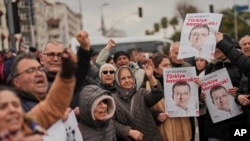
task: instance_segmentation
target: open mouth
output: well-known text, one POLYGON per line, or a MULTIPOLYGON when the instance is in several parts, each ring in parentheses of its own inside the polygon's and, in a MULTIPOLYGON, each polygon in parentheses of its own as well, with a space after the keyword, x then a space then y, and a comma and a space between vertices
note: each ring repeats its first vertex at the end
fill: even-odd
POLYGON ((45 80, 41 78, 40 78, 36 80, 35 83, 40 86, 44 86, 45 84, 45 80))

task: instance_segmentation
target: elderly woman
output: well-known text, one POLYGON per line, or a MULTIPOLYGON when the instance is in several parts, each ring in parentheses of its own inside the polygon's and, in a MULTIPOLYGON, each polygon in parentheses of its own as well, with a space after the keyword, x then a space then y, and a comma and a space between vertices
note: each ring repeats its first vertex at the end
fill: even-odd
POLYGON ((98 87, 99 86, 104 89, 110 91, 112 93, 116 92, 115 77, 115 73, 116 69, 112 64, 106 63, 102 65, 99 70, 99 75, 101 82, 98 83, 98 87))
POLYGON ((113 99, 110 95, 110 92, 99 87, 95 85, 88 85, 84 87, 80 93, 80 97, 79 101, 80 105, 80 115, 79 128, 82 134, 84 141, 99 141, 103 140, 112 141, 116 141, 118 136, 119 137, 124 138, 126 141, 128 137, 129 136, 136 140, 138 139, 138 135, 142 133, 136 130, 132 130, 131 128, 127 126, 127 127, 119 124, 115 121, 111 119, 115 111, 115 107, 116 107, 113 99))
POLYGON ((139 141, 143 140, 144 141, 158 141, 162 140, 161 136, 154 120, 150 111, 150 108, 163 98, 163 90, 161 85, 159 81, 157 81, 153 74, 154 68, 152 62, 148 61, 144 66, 145 73, 149 80, 151 87, 152 91, 148 91, 143 88, 136 90, 136 85, 135 78, 132 72, 129 67, 123 66, 118 69, 116 73, 117 93, 113 94, 112 95, 115 101, 116 105, 116 109, 114 117, 115 120, 124 125, 129 126, 133 129, 139 130, 142 133, 139 138, 139 141))

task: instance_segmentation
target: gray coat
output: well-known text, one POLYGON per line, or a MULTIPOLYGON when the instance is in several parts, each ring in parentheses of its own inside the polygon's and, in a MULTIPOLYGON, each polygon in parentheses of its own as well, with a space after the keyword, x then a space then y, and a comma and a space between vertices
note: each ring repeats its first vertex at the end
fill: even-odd
POLYGON ((124 138, 127 138, 130 128, 128 127, 123 126, 114 121, 110 119, 113 115, 115 111, 115 106, 114 101, 112 97, 108 95, 106 95, 110 93, 108 91, 104 90, 99 87, 95 85, 89 85, 84 87, 80 93, 79 99, 80 119, 79 124, 79 128, 82 134, 84 141, 117 141, 117 136, 124 138), (93 113, 95 108, 98 104, 101 101, 105 99, 109 100, 108 101, 108 119, 105 121, 96 121, 93 113))

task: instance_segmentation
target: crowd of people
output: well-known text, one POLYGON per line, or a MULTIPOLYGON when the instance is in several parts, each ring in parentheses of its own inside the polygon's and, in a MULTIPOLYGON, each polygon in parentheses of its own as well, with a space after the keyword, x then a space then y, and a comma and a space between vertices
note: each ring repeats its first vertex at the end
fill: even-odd
MULTIPOLYGON (((17 141, 21 140, 28 141, 40 141, 44 140, 43 136, 47 134, 47 130, 60 119, 67 120, 69 108, 74 113, 78 122, 79 130, 84 141, 99 141, 103 140, 112 141, 186 141, 195 141, 196 125, 199 130, 199 141, 229 141, 229 126, 235 124, 250 124, 250 97, 249 93, 250 65, 250 36, 246 35, 237 43, 229 35, 218 32, 215 33, 217 41, 214 60, 208 60, 202 56, 185 59, 177 59, 180 46, 180 42, 173 42, 168 53, 157 52, 147 59, 143 50, 134 48, 126 51, 118 51, 113 54, 110 54, 112 48, 115 48, 116 44, 114 40, 110 39, 105 47, 98 54, 92 49, 87 31, 79 31, 76 35, 80 47, 76 55, 59 41, 47 41, 39 53, 20 51, 15 54, 12 50, 4 49, 0 56, 0 141, 17 141), (229 94, 235 98, 234 102, 241 106, 244 112, 237 116, 217 123, 213 123, 205 102, 206 96, 199 86, 199 101, 200 117, 169 117, 165 109, 165 99, 171 98, 179 108, 187 112, 189 111, 186 103, 190 101, 191 89, 189 84, 185 82, 176 82, 172 88, 164 87, 164 68, 178 68, 180 67, 195 67, 197 75, 197 85, 199 82, 199 78, 216 71, 224 68, 228 71, 233 87, 229 89, 219 86, 211 89, 211 97, 215 106, 219 109, 232 112, 228 109, 226 100, 229 94), (171 97, 164 97, 164 89, 171 89, 171 97), (197 118, 198 123, 194 123, 197 118), (37 125, 39 129, 33 127, 37 125)), ((195 36, 201 36, 192 34, 190 40, 195 36)))

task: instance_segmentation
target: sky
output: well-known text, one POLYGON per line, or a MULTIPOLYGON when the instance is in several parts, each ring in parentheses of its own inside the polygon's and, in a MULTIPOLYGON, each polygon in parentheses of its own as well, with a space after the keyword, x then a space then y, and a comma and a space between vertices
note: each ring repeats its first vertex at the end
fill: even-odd
MULTIPOLYGON (((76 12, 80 12, 80 4, 82 8, 81 12, 83 16, 83 29, 87 31, 90 36, 101 36, 101 30, 100 32, 101 23, 100 16, 102 10, 105 25, 106 29, 110 29, 112 26, 117 29, 121 30, 125 32, 127 36, 144 36, 146 30, 153 30, 153 25, 157 22, 159 23, 162 17, 166 17, 170 19, 177 14, 176 5, 177 2, 182 1, 180 0, 49 0, 52 1, 56 1, 64 3, 68 5, 72 10, 76 12), (143 17, 140 19, 137 13, 138 7, 142 7, 143 17), (108 4, 105 6, 101 6, 106 3, 108 4)), ((249 5, 249 0, 182 0, 183 1, 188 1, 194 6, 198 7, 199 10, 205 13, 209 12, 209 5, 212 4, 214 5, 214 12, 221 10, 219 9, 232 8, 233 4, 242 5, 249 5)), ((171 36, 173 32, 173 29, 169 27, 167 30, 167 37, 171 36)), ((158 33, 159 36, 163 36, 163 30, 158 33)), ((181 24, 179 28, 181 28, 181 24)))

